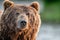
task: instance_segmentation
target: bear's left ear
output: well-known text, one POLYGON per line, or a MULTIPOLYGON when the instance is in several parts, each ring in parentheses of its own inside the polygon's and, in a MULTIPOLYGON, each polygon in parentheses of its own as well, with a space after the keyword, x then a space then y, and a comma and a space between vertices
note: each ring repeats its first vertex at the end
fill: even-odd
POLYGON ((14 3, 10 1, 4 1, 3 6, 4 6, 4 10, 5 10, 9 7, 14 5, 14 3))
POLYGON ((39 3, 37 2, 32 2, 32 4, 30 6, 34 8, 38 11, 39 11, 40 7, 39 3))

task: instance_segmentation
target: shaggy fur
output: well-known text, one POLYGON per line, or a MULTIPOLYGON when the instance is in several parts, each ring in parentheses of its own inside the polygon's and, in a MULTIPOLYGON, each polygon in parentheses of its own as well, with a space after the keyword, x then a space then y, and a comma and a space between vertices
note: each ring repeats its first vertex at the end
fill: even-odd
POLYGON ((1 21, 0 21, 0 40, 36 40, 36 37, 39 29, 39 26, 41 24, 41 21, 40 21, 40 16, 39 16, 38 11, 40 10, 38 8, 39 5, 37 4, 38 2, 37 3, 34 2, 34 3, 32 3, 31 5, 28 6, 24 6, 24 5, 16 5, 17 4, 11 3, 10 1, 6 1, 4 2, 4 11, 1 18, 1 21), (24 28, 23 30, 19 28, 17 28, 17 25, 18 23, 17 20, 19 19, 20 20, 19 16, 21 16, 21 14, 23 14, 23 16, 25 15, 27 17, 24 18, 28 21, 26 28, 24 28), (10 4, 12 4, 10 5, 10 4), (8 6, 7 5, 8 5, 8 6), (11 6, 12 5, 12 6, 11 6), (37 6, 36 5, 37 5, 37 6), (28 19, 28 20, 27 19, 28 19))

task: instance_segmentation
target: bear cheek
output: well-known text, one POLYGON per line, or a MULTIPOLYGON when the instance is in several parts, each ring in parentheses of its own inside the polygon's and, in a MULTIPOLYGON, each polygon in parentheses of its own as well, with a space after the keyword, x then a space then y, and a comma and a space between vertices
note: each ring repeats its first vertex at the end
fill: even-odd
POLYGON ((31 22, 29 24, 33 26, 35 21, 35 17, 32 13, 29 18, 29 22, 31 22))

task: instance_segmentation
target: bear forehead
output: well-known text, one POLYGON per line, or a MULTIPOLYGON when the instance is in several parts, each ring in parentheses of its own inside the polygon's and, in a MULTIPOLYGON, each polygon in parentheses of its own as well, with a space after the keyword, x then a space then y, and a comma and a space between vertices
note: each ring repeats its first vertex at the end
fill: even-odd
POLYGON ((14 10, 18 12, 20 11, 21 12, 33 12, 35 10, 33 8, 28 6, 22 5, 15 5, 6 9, 10 11, 13 10, 14 10))
POLYGON ((25 14, 24 13, 28 15, 32 15, 30 14, 35 15, 37 14, 34 8, 28 6, 22 5, 15 5, 11 7, 10 7, 5 10, 5 14, 13 14, 11 13, 15 14, 18 13, 23 14, 21 13, 25 14))
POLYGON ((13 12, 24 13, 31 13, 31 14, 36 12, 35 9, 29 6, 21 5, 15 5, 11 7, 10 7, 5 10, 5 12, 13 12))

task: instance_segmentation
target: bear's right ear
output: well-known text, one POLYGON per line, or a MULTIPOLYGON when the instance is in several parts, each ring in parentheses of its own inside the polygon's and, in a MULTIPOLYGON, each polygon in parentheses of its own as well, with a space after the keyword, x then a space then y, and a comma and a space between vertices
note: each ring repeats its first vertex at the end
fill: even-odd
POLYGON ((40 4, 36 1, 34 2, 31 3, 33 4, 29 5, 34 8, 38 11, 40 10, 40 4))
POLYGON ((9 7, 14 5, 14 3, 10 1, 6 0, 5 2, 4 0, 3 7, 4 5, 4 10, 5 10, 9 7))

